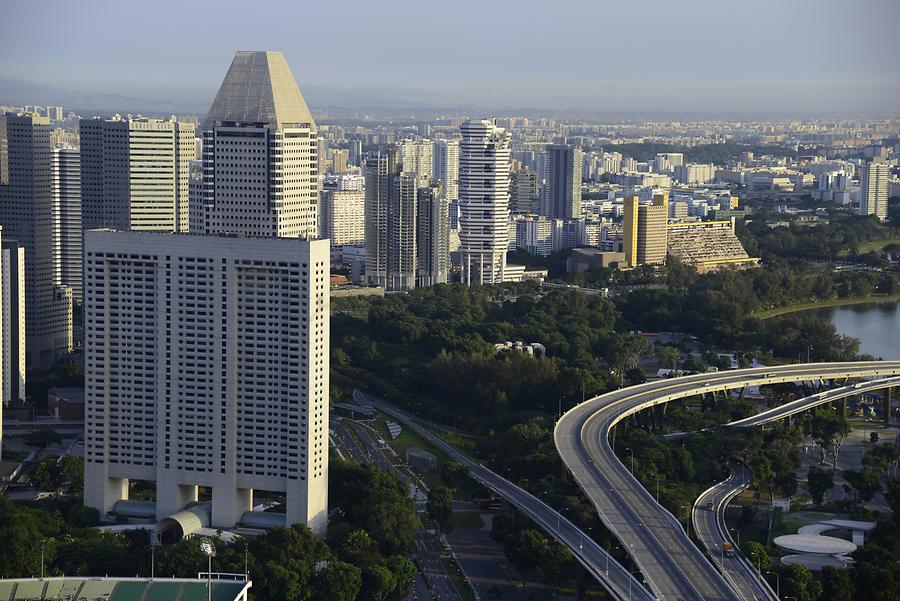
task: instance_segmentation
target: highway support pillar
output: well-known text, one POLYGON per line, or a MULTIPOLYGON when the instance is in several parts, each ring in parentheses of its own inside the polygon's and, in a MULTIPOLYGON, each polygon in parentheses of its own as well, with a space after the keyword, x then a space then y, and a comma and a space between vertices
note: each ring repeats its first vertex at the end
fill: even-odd
POLYGON ((885 407, 884 410, 884 424, 889 427, 891 423, 891 408, 892 402, 891 387, 889 386, 885 389, 884 398, 885 407))
POLYGON ((740 390, 739 396, 739 400, 742 401, 744 398, 746 387, 742 387, 740 390))
POLYGON ((844 397, 842 401, 842 414, 845 419, 848 417, 848 398, 844 397))

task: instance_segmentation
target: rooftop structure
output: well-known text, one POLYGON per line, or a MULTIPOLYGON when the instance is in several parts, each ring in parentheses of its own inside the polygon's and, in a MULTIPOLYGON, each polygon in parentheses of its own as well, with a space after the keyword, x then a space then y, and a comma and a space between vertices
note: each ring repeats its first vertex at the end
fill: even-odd
POLYGON ((294 79, 283 53, 272 51, 237 51, 235 56, 203 123, 202 130, 211 130, 218 121, 253 123, 268 123, 280 131, 289 125, 294 128, 299 124, 310 126, 315 131, 315 122, 294 79))

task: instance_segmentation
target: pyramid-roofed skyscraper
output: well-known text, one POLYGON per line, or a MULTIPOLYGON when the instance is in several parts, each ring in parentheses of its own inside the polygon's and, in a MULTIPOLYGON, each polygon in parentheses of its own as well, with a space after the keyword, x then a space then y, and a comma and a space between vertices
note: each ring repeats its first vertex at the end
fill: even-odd
POLYGON ((237 51, 235 56, 212 104, 203 125, 203 130, 211 129, 219 121, 273 123, 279 131, 287 125, 307 124, 315 131, 316 125, 282 52, 270 51, 237 51))
POLYGON ((196 198, 191 199, 190 232, 211 235, 227 233, 263 237, 293 237, 316 238, 318 233, 318 140, 316 124, 281 52, 263 51, 237 51, 203 124, 203 184, 196 198))

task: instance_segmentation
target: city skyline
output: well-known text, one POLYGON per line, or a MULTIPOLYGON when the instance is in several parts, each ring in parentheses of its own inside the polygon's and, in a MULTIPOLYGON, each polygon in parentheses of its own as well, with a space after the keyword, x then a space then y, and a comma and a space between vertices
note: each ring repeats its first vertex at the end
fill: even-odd
POLYGON ((56 102, 83 110, 135 110, 205 114, 224 73, 221 57, 243 49, 283 50, 314 111, 323 107, 468 110, 481 113, 528 109, 603 114, 832 114, 861 113, 896 114, 900 82, 900 43, 891 31, 900 16, 900 6, 888 0, 857 2, 855 19, 838 2, 758 3, 742 7, 703 0, 657 6, 578 2, 555 7, 537 29, 534 16, 548 7, 534 2, 516 3, 429 5, 426 20, 421 5, 405 1, 375 11, 362 3, 338 8, 319 2, 300 10, 286 5, 272 9, 283 16, 269 28, 246 29, 227 4, 212 12, 204 5, 171 5, 179 18, 167 23, 144 18, 141 6, 117 6, 115 11, 105 2, 71 6, 51 3, 26 10, 54 14, 54 19, 25 19, 24 6, 10 6, 6 13, 20 26, 6 33, 0 47, 0 102, 56 102), (186 55, 175 39, 186 31, 202 36, 206 30, 218 33, 186 55), (291 25, 312 22, 301 37, 294 35, 291 25), (423 48, 421 52, 403 52, 410 45, 423 48), (376 34, 403 30, 404 36, 376 34), (65 26, 77 19, 78 29, 65 26), (111 27, 118 20, 129 27, 111 27), (798 27, 812 35, 797 35, 798 27))

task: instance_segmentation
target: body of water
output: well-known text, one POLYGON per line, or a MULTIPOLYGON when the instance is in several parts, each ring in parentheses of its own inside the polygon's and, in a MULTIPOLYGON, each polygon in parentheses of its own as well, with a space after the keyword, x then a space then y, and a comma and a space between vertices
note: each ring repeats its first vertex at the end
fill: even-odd
POLYGON ((860 353, 868 354, 878 358, 893 360, 900 360, 900 302, 869 303, 817 309, 812 310, 817 314, 828 318, 840 334, 854 337, 860 339, 860 353))

